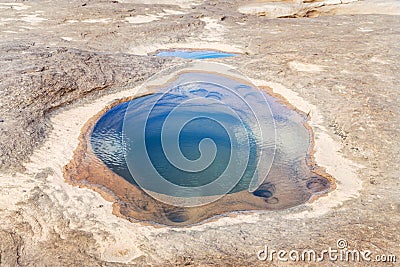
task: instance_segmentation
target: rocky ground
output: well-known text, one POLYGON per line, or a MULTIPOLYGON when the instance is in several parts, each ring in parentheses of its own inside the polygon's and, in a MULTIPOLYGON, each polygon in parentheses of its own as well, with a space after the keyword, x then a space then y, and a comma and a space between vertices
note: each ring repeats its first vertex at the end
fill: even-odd
MULTIPOLYGON (((258 261, 256 253, 266 245, 273 249, 311 249, 320 250, 335 246, 339 238, 347 239, 350 248, 369 249, 375 254, 395 254, 400 262, 400 172, 399 107, 398 84, 400 69, 400 30, 399 6, 397 1, 326 1, 254 1, 157 1, 134 0, 114 1, 32 1, 0 2, 0 171, 0 266, 70 266, 189 265, 267 265, 258 261), (241 53, 241 56, 218 61, 235 66, 252 79, 266 81, 270 87, 279 89, 290 102, 299 98, 307 105, 298 108, 311 109, 311 119, 319 117, 311 124, 316 134, 316 161, 338 179, 339 192, 347 192, 344 187, 359 184, 349 182, 353 177, 346 170, 350 165, 363 187, 348 188, 349 196, 334 200, 335 192, 315 203, 281 211, 252 213, 222 218, 195 227, 177 228, 146 226, 129 222, 112 214, 111 204, 89 189, 82 189, 64 184, 61 168, 70 160, 83 124, 91 117, 112 101, 129 94, 129 90, 156 72, 181 60, 146 56, 157 49, 175 47, 210 48, 241 53), (337 155, 343 158, 341 166, 335 159, 337 155), (325 146, 329 140, 338 146, 325 146)), ((324 261, 322 265, 334 265, 334 262, 324 261)))

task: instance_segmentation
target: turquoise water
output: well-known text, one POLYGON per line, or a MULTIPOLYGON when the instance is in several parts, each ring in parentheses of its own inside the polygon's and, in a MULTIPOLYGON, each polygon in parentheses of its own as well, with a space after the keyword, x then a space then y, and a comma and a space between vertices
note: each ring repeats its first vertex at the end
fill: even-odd
POLYGON ((176 57, 190 59, 205 59, 220 58, 237 56, 237 54, 223 52, 207 50, 202 51, 186 50, 174 50, 172 51, 161 51, 156 54, 156 56, 165 57, 176 57))
MULTIPOLYGON (((189 187, 196 187, 208 184, 220 176, 225 170, 230 158, 231 143, 227 131, 218 123, 207 118, 207 113, 196 112, 197 118, 188 122, 182 130, 179 137, 180 148, 184 156, 190 160, 198 159, 201 155, 199 144, 203 139, 208 138, 214 141, 216 145, 216 160, 202 171, 194 172, 183 170, 174 166, 168 159, 163 150, 161 135, 163 123, 180 101, 186 97, 174 94, 166 94, 162 100, 157 102, 157 106, 147 120, 146 132, 146 148, 148 155, 156 170, 167 180, 177 185, 189 187)), ((111 109, 96 123, 91 136, 91 143, 95 153, 110 169, 131 183, 137 185, 128 166, 124 155, 129 149, 134 150, 140 140, 133 140, 125 147, 122 140, 124 117, 128 116, 126 123, 137 125, 139 120, 142 120, 141 111, 154 104, 161 94, 154 94, 149 96, 142 97, 119 105, 111 109), (135 109, 126 114, 129 104, 135 105, 135 109)), ((256 167, 256 141, 250 130, 244 134, 249 135, 250 141, 250 150, 249 163, 239 185, 234 188, 231 192, 241 191, 247 189, 256 167)), ((132 161, 136 168, 133 172, 137 175, 149 176, 149 166, 140 162, 140 158, 136 158, 132 161)), ((222 113, 216 116, 227 125, 234 127, 240 123, 237 119, 232 117, 228 114, 222 113)), ((213 192, 204 192, 206 196, 213 192)), ((142 129, 133 128, 138 131, 142 129)))
MULTIPOLYGON (((151 171, 153 167, 158 174, 171 183, 188 188, 203 186, 212 182, 223 175, 227 176, 238 177, 240 181, 232 189, 223 187, 226 183, 206 191, 187 193, 201 196, 216 195, 223 190, 232 193, 248 189, 257 167, 257 146, 261 146, 251 128, 252 119, 246 118, 246 113, 251 114, 251 109, 245 105, 234 104, 235 94, 218 85, 203 83, 196 83, 197 88, 184 88, 180 86, 166 92, 162 92, 134 99, 116 106, 104 114, 95 125, 91 138, 91 143, 95 153, 108 167, 131 183, 138 185, 133 177, 149 177, 142 183, 147 184, 147 188, 157 192, 158 185, 151 180, 158 181, 151 171), (171 162, 171 156, 166 155, 166 149, 172 150, 175 148, 166 148, 171 143, 178 135, 179 150, 188 161, 187 165, 179 168, 171 162), (244 171, 239 163, 232 164, 229 173, 224 173, 230 163, 233 147, 237 156, 235 160, 239 161, 241 157, 247 161, 244 171), (145 144, 145 149, 147 157, 136 154, 144 138, 145 144), (226 102, 241 115, 235 116, 225 108, 226 102), (200 161, 196 162, 202 155, 210 158, 202 160, 211 163, 206 166, 200 161), (173 118, 167 127, 165 122, 174 111, 173 118), (233 141, 231 136, 245 136, 245 138, 237 138, 233 141), (182 119, 186 122, 183 128, 179 123, 182 119), (166 142, 162 143, 162 133, 163 129, 165 133, 163 137, 166 142), (203 140, 212 140, 207 146, 203 140), (173 130, 181 127, 177 135, 173 130), (182 108, 182 103, 188 103, 186 107, 182 108), (139 134, 144 130, 143 138, 139 134), (130 140, 124 144, 123 139, 130 140), (146 163, 149 157, 151 164, 146 163), (124 131, 124 127, 131 129, 124 131), (195 103, 189 102, 196 99, 195 103)), ((239 90, 248 90, 250 94, 255 89, 241 84, 239 90)), ((166 193, 164 189, 159 189, 158 193, 166 193)), ((175 191, 168 194, 176 195, 180 193, 175 191)), ((273 146, 271 141, 269 146, 273 146)))
POLYGON ((265 92, 243 82, 215 74, 191 72, 181 74, 174 80, 152 94, 119 104, 109 110, 98 120, 93 129, 90 140, 94 153, 114 172, 132 184, 156 193, 181 198, 213 196, 250 190, 254 196, 264 199, 266 204, 279 208, 291 207, 307 201, 312 194, 330 189, 326 179, 312 173, 306 162, 311 141, 311 135, 304 125, 306 117, 285 106, 278 100, 265 92), (186 83, 187 80, 197 81, 194 83, 186 83))

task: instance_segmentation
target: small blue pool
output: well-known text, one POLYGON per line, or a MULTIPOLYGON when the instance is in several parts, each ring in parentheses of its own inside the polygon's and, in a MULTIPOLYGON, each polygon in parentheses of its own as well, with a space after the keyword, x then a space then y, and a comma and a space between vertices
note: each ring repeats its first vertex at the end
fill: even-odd
POLYGON ((218 51, 206 50, 199 51, 191 50, 173 50, 169 51, 159 51, 156 55, 156 56, 163 57, 176 57, 188 59, 204 59, 221 58, 237 56, 237 54, 222 52, 218 51))

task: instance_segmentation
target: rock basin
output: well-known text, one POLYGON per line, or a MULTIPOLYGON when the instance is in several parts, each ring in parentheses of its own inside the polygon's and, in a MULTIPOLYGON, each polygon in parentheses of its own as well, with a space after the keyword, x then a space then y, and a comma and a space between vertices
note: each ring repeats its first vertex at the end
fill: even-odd
POLYGON ((81 143, 73 159, 65 170, 65 177, 72 183, 94 188, 115 201, 115 213, 133 221, 144 221, 157 224, 177 226, 196 224, 216 216, 241 211, 285 209, 305 203, 316 195, 328 192, 333 186, 326 173, 316 168, 312 158, 312 134, 306 124, 307 116, 285 105, 283 101, 257 88, 244 77, 225 65, 194 63, 182 69, 174 69, 155 76, 143 86, 150 92, 143 95, 118 101, 102 111, 88 122, 82 132, 81 143))

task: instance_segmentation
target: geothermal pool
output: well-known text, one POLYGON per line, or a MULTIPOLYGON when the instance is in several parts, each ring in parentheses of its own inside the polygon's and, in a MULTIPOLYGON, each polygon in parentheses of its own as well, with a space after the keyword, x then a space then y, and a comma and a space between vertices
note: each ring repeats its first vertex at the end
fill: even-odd
MULTIPOLYGON (((103 115, 94 127, 91 139, 91 144, 96 155, 111 169, 133 184, 137 184, 132 176, 141 177, 146 177, 146 182, 157 181, 159 175, 170 182, 185 187, 187 196, 210 196, 222 193, 232 193, 248 189, 257 167, 257 147, 272 155, 274 148, 274 132, 272 115, 270 121, 271 136, 262 142, 256 135, 252 128, 251 112, 251 108, 239 102, 235 102, 238 98, 234 93, 220 85, 229 79, 208 74, 197 74, 203 80, 219 80, 219 84, 203 82, 171 88, 166 91, 134 99, 116 106, 103 115), (223 175, 230 179, 237 177, 238 183, 230 188, 224 188, 226 183, 218 184, 203 190, 190 190, 208 184, 223 175), (181 158, 175 159, 175 163, 181 161, 180 166, 171 162, 173 157, 180 153, 181 158), (147 153, 149 159, 140 156, 147 153), (242 161, 242 157, 247 160, 245 165, 242 161), (123 134, 127 142, 123 143, 123 134), (144 147, 139 143, 145 143, 144 147), (232 113, 237 112, 238 116, 232 113), (144 128, 144 135, 141 134, 144 128)), ((248 86, 241 84, 236 84, 236 90, 242 90, 244 94, 261 93, 248 86)), ((149 189, 155 190, 159 193, 180 195, 178 191, 165 192, 161 186, 156 184, 148 184, 149 189)), ((183 75, 195 75, 192 73, 183 75)))
POLYGON ((177 226, 195 224, 214 217, 239 211, 284 209, 305 203, 314 195, 329 191, 331 185, 322 172, 317 172, 311 158, 312 134, 306 126, 306 116, 286 106, 283 101, 257 88, 240 75, 233 75, 234 70, 220 71, 221 66, 208 66, 198 69, 192 67, 182 70, 172 70, 164 79, 156 78, 148 84, 149 94, 116 103, 94 118, 84 131, 82 151, 75 156, 75 163, 70 164, 67 174, 80 184, 91 185, 112 196, 119 205, 118 214, 130 220, 177 226))

